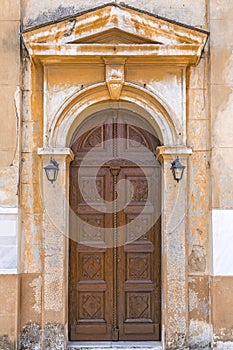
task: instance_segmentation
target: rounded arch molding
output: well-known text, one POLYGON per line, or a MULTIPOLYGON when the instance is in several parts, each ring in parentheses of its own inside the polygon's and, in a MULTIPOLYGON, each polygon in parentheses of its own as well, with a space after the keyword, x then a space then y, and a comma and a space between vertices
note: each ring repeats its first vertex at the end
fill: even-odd
POLYGON ((125 83, 123 87, 120 100, 116 101, 110 100, 108 90, 106 83, 93 85, 76 93, 69 97, 58 110, 47 129, 49 133, 46 138, 48 140, 46 147, 53 148, 64 147, 68 147, 74 131, 87 117, 94 113, 104 109, 113 108, 121 108, 136 112, 147 120, 155 130, 159 138, 162 145, 171 147, 182 144, 181 131, 182 127, 175 113, 162 97, 143 88, 134 84, 125 83))

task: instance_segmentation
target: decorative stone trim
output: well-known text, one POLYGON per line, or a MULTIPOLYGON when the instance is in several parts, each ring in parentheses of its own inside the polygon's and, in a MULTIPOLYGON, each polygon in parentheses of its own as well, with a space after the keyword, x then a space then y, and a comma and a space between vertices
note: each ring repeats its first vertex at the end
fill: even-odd
MULTIPOLYGON (((109 104, 109 93, 105 82, 92 85, 73 95, 69 98, 52 120, 52 122, 46 127, 50 131, 48 135, 48 144, 51 148, 56 147, 66 146, 70 136, 72 136, 71 129, 73 133, 78 126, 87 116, 107 107, 112 108, 111 104, 117 103, 112 101, 109 104), (97 109, 99 105, 101 109, 97 109)), ((172 145, 182 143, 185 139, 185 128, 181 126, 176 115, 164 99, 153 91, 153 93, 135 84, 131 83, 125 82, 122 88, 120 101, 121 105, 127 109, 137 108, 140 115, 144 116, 141 111, 147 111, 148 115, 158 125, 153 125, 162 144, 167 144, 172 145), (180 132, 183 136, 178 135, 180 132)))
POLYGON ((124 67, 125 59, 119 58, 112 58, 108 59, 104 59, 106 65, 105 70, 106 77, 106 81, 109 91, 110 96, 112 100, 119 100, 121 95, 122 88, 124 83, 124 67))

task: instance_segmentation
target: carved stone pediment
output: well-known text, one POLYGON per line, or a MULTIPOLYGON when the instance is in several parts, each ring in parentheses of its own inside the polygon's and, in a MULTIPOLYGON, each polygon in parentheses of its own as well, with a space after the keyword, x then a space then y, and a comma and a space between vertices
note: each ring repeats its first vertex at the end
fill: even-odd
POLYGON ((23 35, 24 42, 31 56, 38 56, 42 57, 55 56, 64 57, 73 56, 122 56, 126 57, 133 56, 147 56, 164 62, 164 58, 174 59, 178 63, 180 56, 185 64, 195 64, 199 59, 207 39, 208 33, 202 30, 180 24, 170 20, 147 13, 138 10, 124 5, 110 4, 85 13, 73 16, 60 21, 25 31, 23 35))
POLYGON ((105 44, 145 44, 149 43, 158 44, 162 44, 145 38, 140 37, 139 35, 135 35, 124 31, 117 28, 112 28, 97 34, 91 35, 88 37, 82 38, 72 42, 70 42, 74 44, 77 43, 96 44, 94 43, 105 44))

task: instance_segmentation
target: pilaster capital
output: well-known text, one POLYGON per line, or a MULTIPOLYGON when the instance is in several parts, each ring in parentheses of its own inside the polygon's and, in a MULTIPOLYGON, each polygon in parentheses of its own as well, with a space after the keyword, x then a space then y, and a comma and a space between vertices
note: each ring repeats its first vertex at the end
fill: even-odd
POLYGON ((53 156, 54 158, 58 159, 62 159, 67 162, 71 162, 74 158, 74 155, 71 149, 69 148, 38 148, 37 150, 37 154, 41 156, 41 157, 45 159, 53 156))
POLYGON ((192 154, 192 149, 182 145, 178 145, 180 146, 161 146, 157 147, 156 152, 156 157, 160 162, 161 163, 165 160, 172 160, 173 158, 178 156, 182 158, 186 158, 192 154))

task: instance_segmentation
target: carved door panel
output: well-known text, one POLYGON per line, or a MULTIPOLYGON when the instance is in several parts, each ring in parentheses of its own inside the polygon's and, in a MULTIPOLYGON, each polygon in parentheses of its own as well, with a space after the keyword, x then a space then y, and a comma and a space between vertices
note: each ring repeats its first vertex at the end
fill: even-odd
POLYGON ((70 286, 71 284, 69 301, 70 317, 71 326, 70 333, 72 340, 110 340, 112 329, 112 292, 113 280, 111 267, 113 258, 112 254, 112 250, 108 248, 111 243, 108 236, 100 229, 112 226, 112 214, 104 214, 104 209, 102 205, 98 203, 99 199, 93 189, 96 186, 99 195, 109 201, 112 201, 112 178, 108 168, 102 168, 98 173, 97 178, 95 178, 93 169, 82 169, 82 178, 78 180, 78 173, 77 168, 71 168, 72 174, 72 183, 76 188, 75 194, 71 201, 73 204, 71 209, 76 211, 73 216, 73 220, 70 221, 71 229, 74 240, 71 240, 70 247, 70 286), (99 206, 99 210, 95 209, 99 206))
POLYGON ((130 125, 130 117, 136 118, 133 113, 118 111, 110 110, 101 115, 105 123, 100 123, 90 129, 75 141, 73 147, 75 158, 70 167, 70 242, 69 281, 69 331, 71 340, 160 340, 160 287, 160 183, 160 170, 153 153, 149 154, 144 150, 150 147, 150 141, 156 149, 156 142, 143 128, 130 125), (120 203, 117 191, 117 184, 121 180, 125 180, 122 194, 125 205, 119 210, 120 203), (95 152, 89 156, 89 164, 82 163, 83 158, 91 148, 95 148, 95 152), (103 144, 103 140, 112 140, 107 146, 103 144), (139 144, 143 145, 144 149, 140 149, 139 144), (108 158, 113 160, 107 161, 101 161, 108 158))
POLYGON ((131 184, 132 198, 126 208, 120 213, 119 224, 121 226, 127 223, 126 230, 126 244, 118 248, 118 291, 119 338, 122 340, 160 340, 160 334, 160 272, 160 215, 158 205, 157 206, 157 211, 155 207, 158 200, 159 188, 159 169, 155 167, 148 167, 143 169, 132 167, 125 168, 121 170, 119 178, 128 180, 131 184), (131 227, 128 223, 133 223, 131 227))

